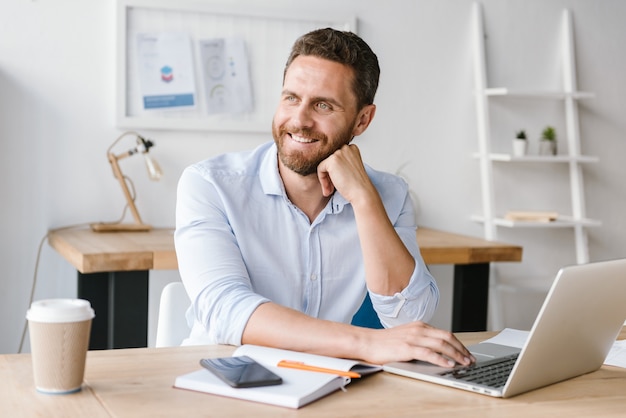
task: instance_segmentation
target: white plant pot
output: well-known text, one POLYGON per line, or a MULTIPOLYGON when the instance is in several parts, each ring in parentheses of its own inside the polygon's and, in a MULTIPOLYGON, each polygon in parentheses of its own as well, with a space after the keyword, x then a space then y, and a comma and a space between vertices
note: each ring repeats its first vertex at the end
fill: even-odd
POLYGON ((539 143, 539 155, 556 155, 557 151, 557 145, 556 141, 548 140, 540 140, 539 143))
POLYGON ((513 156, 518 157, 520 157, 526 155, 527 151, 527 147, 528 145, 527 140, 521 139, 516 139, 518 138, 514 139, 513 140, 513 145, 512 143, 513 151, 513 156))

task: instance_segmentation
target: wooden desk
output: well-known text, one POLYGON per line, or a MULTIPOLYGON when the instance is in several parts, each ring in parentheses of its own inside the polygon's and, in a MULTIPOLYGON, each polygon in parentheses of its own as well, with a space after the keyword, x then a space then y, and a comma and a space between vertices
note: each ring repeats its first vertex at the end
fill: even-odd
POLYGON ((148 343, 148 300, 149 270, 178 270, 172 229, 156 229, 149 232, 94 232, 90 229, 61 229, 48 232, 48 243, 78 270, 78 297, 89 300, 96 313, 91 330, 90 349, 147 347, 148 343))
MULTIPOLYGON (((149 232, 93 232, 89 229, 63 229, 49 232, 49 244, 78 270, 78 297, 90 300, 96 312, 92 328, 91 349, 104 348, 126 348, 147 346, 148 298, 148 270, 177 269, 172 229, 156 229, 149 232)), ((425 228, 419 228, 416 236, 426 264, 455 264, 454 282, 452 331, 486 331, 489 283, 489 263, 495 261, 521 261, 522 247, 425 228)))
MULTIPOLYGON (((346 392, 338 391, 298 410, 284 408, 171 388, 176 376, 197 370, 199 358, 227 356, 234 350, 229 346, 197 346, 199 347, 149 348, 97 351, 89 351, 87 358, 85 381, 82 391, 68 395, 46 395, 37 393, 34 388, 30 354, 0 355, 0 415, 9 417, 44 416, 49 418, 62 417, 188 417, 325 417, 452 417, 544 417, 551 416, 574 417, 623 417, 626 405, 626 369, 604 366, 598 371, 507 399, 499 399, 415 380, 384 372, 351 382, 346 392)), ((457 334, 465 344, 477 343, 494 334, 484 332, 457 334)), ((626 333, 623 329, 619 339, 626 339, 626 333)))
POLYGON ((452 317, 452 332, 464 332, 483 331, 487 329, 487 319, 488 307, 490 262, 514 261, 519 262, 522 258, 522 247, 493 241, 426 228, 419 228, 417 232, 417 238, 423 258, 426 264, 454 264, 453 308, 452 317))
POLYGON ((49 244, 78 270, 78 297, 89 300, 96 313, 91 329, 90 349, 130 348, 147 347, 149 270, 177 270, 177 264, 172 229, 156 229, 149 232, 94 232, 90 229, 62 229, 49 232, 48 237, 49 244))

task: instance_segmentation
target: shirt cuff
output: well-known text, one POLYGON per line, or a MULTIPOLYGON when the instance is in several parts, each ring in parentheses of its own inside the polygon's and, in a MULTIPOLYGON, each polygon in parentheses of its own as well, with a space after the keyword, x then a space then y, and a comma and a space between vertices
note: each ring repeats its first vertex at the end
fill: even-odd
POLYGON ((423 265, 423 269, 420 275, 421 268, 417 267, 407 287, 400 292, 390 296, 377 294, 370 291, 369 294, 376 312, 377 312, 382 325, 387 328, 419 320, 425 322, 430 320, 438 304, 439 296, 439 292, 434 280, 423 265))

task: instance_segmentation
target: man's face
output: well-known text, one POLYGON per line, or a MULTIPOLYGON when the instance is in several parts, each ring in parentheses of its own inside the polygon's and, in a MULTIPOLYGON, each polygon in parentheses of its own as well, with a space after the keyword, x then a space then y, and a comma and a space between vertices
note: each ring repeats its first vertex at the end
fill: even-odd
POLYGON ((274 139, 277 145, 279 158, 282 165, 299 174, 305 176, 316 173, 318 164, 344 145, 351 141, 358 118, 355 96, 351 88, 353 77, 352 69, 342 64, 311 56, 299 56, 291 64, 286 72, 281 99, 274 117, 272 127, 274 139))

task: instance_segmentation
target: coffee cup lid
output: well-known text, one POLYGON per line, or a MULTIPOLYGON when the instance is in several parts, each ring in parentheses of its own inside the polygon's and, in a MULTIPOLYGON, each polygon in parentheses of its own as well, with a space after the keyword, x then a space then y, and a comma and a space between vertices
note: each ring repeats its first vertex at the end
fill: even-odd
POLYGON ((29 321, 53 323, 74 322, 92 319, 95 315, 94 310, 92 309, 89 301, 81 299, 46 299, 33 302, 30 308, 27 312, 26 317, 29 321))

